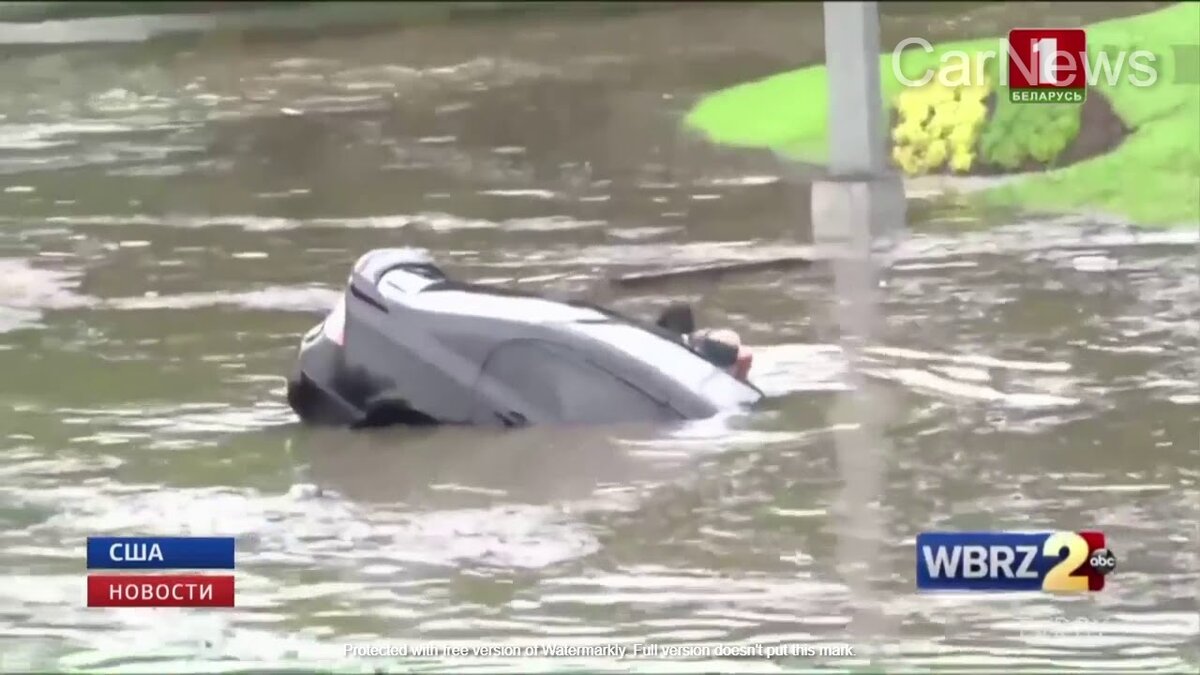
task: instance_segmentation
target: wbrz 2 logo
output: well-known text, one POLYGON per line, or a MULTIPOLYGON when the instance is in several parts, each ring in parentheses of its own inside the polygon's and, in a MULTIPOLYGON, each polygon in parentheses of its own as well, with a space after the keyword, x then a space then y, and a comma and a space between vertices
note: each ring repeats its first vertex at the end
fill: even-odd
POLYGON ((1084 592, 1103 590, 1106 576, 1116 569, 1116 557, 1106 546, 1106 535, 1097 531, 1063 532, 1046 533, 970 532, 931 532, 919 534, 916 543, 917 588, 923 590, 1013 591, 1084 592))

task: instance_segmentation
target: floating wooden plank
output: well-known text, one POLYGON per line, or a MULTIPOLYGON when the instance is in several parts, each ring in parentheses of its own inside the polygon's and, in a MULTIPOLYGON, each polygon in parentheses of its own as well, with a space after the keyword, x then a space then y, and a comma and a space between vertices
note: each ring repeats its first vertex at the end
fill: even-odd
POLYGON ((610 283, 616 286, 627 288, 639 287, 663 282, 697 278, 712 279, 735 273, 753 273, 773 271, 785 271, 807 267, 817 260, 816 255, 794 255, 768 259, 745 261, 736 261, 689 266, 650 272, 632 273, 610 278, 610 283))

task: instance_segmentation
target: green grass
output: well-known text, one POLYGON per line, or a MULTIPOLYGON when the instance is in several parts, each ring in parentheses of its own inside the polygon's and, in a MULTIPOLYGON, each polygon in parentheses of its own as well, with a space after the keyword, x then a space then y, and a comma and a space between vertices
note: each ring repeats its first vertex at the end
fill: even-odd
MULTIPOLYGON (((1103 49, 1145 49, 1157 54, 1158 82, 1143 89, 1130 84, 1124 76, 1113 87, 1101 82, 1089 92, 1089 96, 1104 95, 1125 123, 1135 130, 1114 152, 1067 167, 1018 178, 977 196, 989 204, 1052 212, 1091 211, 1122 216, 1144 226, 1200 225, 1200 86, 1194 83, 1200 63, 1175 63, 1174 45, 1197 45, 1200 28, 1200 3, 1186 2, 1144 15, 1106 21, 1087 26, 1090 58, 1103 49), (1191 74, 1191 84, 1175 83, 1176 73, 1191 74)), ((824 66, 812 66, 729 88, 702 99, 687 116, 685 124, 706 134, 712 142, 748 148, 769 148, 803 161, 822 163, 827 158, 827 74, 824 66)), ((940 56, 948 50, 998 50, 1000 37, 936 45, 931 55, 917 49, 906 50, 899 63, 903 72, 913 74, 938 64, 940 56)), ((885 105, 889 106, 903 86, 893 74, 891 53, 881 56, 881 78, 885 105)))

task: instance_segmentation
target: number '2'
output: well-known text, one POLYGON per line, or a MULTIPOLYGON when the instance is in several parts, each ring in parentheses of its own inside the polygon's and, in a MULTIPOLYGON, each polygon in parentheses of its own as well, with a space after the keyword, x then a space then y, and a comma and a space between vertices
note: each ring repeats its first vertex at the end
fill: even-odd
POLYGON ((1067 549, 1067 556, 1048 571, 1043 581, 1042 590, 1050 592, 1085 592, 1089 590, 1089 580, 1087 576, 1077 576, 1072 574, 1086 562, 1089 554, 1089 547, 1086 541, 1076 532, 1055 532, 1048 537, 1042 547, 1042 555, 1052 557, 1060 556, 1063 548, 1067 549))

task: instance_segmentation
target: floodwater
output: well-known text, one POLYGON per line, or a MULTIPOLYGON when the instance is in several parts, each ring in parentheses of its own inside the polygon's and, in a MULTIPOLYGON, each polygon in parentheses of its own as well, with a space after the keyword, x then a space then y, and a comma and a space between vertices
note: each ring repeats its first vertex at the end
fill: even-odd
MULTIPOLYGON (((427 246, 454 275, 569 293, 593 294, 603 276, 688 263, 781 256, 803 242, 809 205, 803 175, 766 154, 714 150, 680 129, 677 119, 701 93, 821 58, 818 6, 735 3, 606 14, 553 13, 404 26, 398 14, 323 30, 224 29, 208 18, 85 20, 0 29, 8 45, 0 65, 0 607, 0 670, 191 671, 299 668, 605 669, 668 666, 662 659, 478 657, 346 658, 346 645, 577 646, 718 644, 768 647, 852 645, 857 655, 729 659, 700 655, 686 669, 910 668, 1196 670, 1198 654, 1200 369, 1196 356, 1200 303, 1196 232, 1145 233, 1095 218, 977 214, 950 200, 911 200, 912 238, 893 254, 881 291, 884 332, 865 355, 868 377, 888 394, 882 494, 870 495, 884 516, 874 575, 865 594, 836 551, 848 532, 835 511, 847 475, 836 456, 829 412, 848 384, 836 333, 827 326, 833 287, 820 270, 754 275, 605 297, 623 311, 650 314, 669 298, 693 300, 706 324, 735 326, 756 349, 755 377, 777 399, 753 414, 665 429, 319 432, 299 428, 282 397, 299 336, 329 305, 354 258, 373 246, 427 246), (912 541, 920 530, 1101 528, 1120 565, 1103 592, 1082 597, 1008 595, 936 598, 914 594, 912 541), (238 537, 238 607, 230 610, 85 609, 83 540, 90 534, 227 534, 238 537), (871 634, 849 630, 853 608, 868 602, 883 619, 871 634)), ((1057 25, 1136 11, 1111 5, 1033 3, 1022 14, 977 4, 889 9, 884 33, 988 34, 1036 16, 1057 25)))

